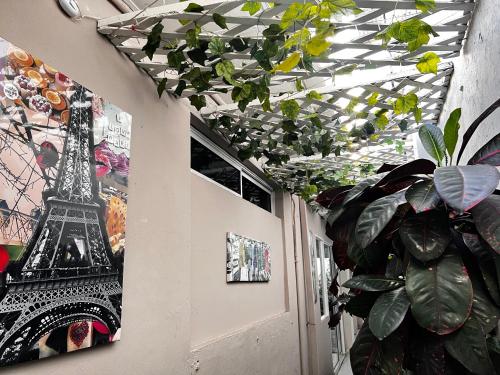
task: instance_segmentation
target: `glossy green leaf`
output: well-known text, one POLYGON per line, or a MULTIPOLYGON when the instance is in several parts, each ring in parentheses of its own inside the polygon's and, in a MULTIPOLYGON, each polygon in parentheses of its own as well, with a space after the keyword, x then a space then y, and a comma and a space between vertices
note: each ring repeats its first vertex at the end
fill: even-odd
POLYGON ((437 191, 441 198, 451 207, 460 212, 468 211, 487 197, 495 190, 500 180, 500 175, 494 166, 487 165, 476 165, 472 166, 450 166, 437 168, 434 173, 434 183, 437 191))
POLYGON ((402 322, 410 305, 410 302, 408 298, 404 287, 401 287, 385 293, 378 297, 378 298, 370 311, 369 318, 369 326, 371 331, 379 340, 383 340, 398 328, 402 322))
POLYGON ((445 155, 446 149, 443 135, 441 131, 437 126, 430 124, 423 124, 419 129, 419 137, 425 149, 429 155, 437 161, 439 166, 441 162, 445 155))
POLYGON ((482 327, 484 332, 487 333, 491 332, 493 329, 497 327, 500 317, 500 309, 493 303, 488 295, 483 289, 482 285, 473 275, 471 278, 473 286, 473 298, 472 315, 478 320, 482 327))
POLYGON ((262 6, 260 2, 252 1, 246 1, 246 2, 241 9, 243 11, 247 11, 250 15, 254 15, 256 13, 260 10, 261 10, 262 6))
POLYGON ((162 95, 165 90, 168 79, 167 78, 163 78, 158 85, 157 90, 157 92, 160 99, 162 95))
POLYGON ((451 234, 448 225, 448 220, 447 215, 443 212, 432 210, 432 211, 421 213, 406 219, 399 229, 399 235, 405 247, 414 257, 423 262, 427 262, 435 259, 441 256, 444 252, 451 240, 451 234))
POLYGON ((448 353, 458 361, 466 368, 474 374, 481 375, 490 375, 495 374, 495 370, 489 356, 484 332, 478 320, 472 317, 466 321, 461 329, 445 338, 445 346, 448 353))
POLYGON ((355 231, 356 241, 360 247, 364 248, 370 244, 380 233, 389 222, 399 206, 407 201, 404 196, 405 192, 401 191, 378 199, 373 202, 366 207, 358 218, 355 231))
POLYGON ((406 191, 405 196, 407 200, 415 211, 417 213, 425 212, 436 208, 439 203, 441 199, 439 196, 432 180, 424 180, 414 184, 406 191))
POLYGON ((212 17, 214 21, 220 28, 224 29, 228 29, 226 22, 226 18, 223 16, 217 13, 213 13, 212 17))
POLYGON ((411 303, 412 315, 420 326, 439 335, 446 335, 460 328, 469 316, 472 306, 473 291, 470 279, 459 255, 450 251, 437 260, 424 265, 412 259, 408 266, 406 277, 406 290, 411 303))
POLYGON ((365 322, 359 332, 349 352, 351 367, 353 375, 359 375, 378 374, 371 368, 375 367, 380 356, 380 342, 371 332, 366 322, 365 322))
POLYGON ((500 166, 500 134, 497 134, 488 142, 475 153, 473 157, 469 160, 468 164, 488 164, 494 166, 500 166))
POLYGON ((500 294, 499 275, 499 271, 497 268, 497 264, 500 259, 500 256, 497 255, 491 250, 489 245, 476 234, 468 233, 463 233, 462 238, 464 243, 475 256, 480 269, 482 278, 486 286, 488 293, 497 306, 500 306, 500 294))
POLYGON ((458 134, 460 126, 459 122, 461 115, 461 108, 458 108, 452 111, 445 125, 444 130, 444 140, 446 148, 450 157, 452 157, 458 140, 458 134))
POLYGON ((439 56, 436 53, 432 52, 427 52, 420 58, 416 66, 419 71, 424 74, 431 73, 437 74, 438 69, 438 65, 441 60, 439 56))
POLYGON ((383 276, 379 275, 358 275, 345 282, 342 286, 346 288, 357 289, 370 292, 381 291, 386 291, 395 289, 400 287, 404 285, 404 281, 400 279, 387 278, 383 276))
MULTIPOLYGON (((478 204, 471 210, 476 227, 482 237, 491 247, 495 251, 500 255, 500 196, 496 195, 491 195, 478 204)), ((490 167, 495 170, 495 167, 490 167)))
POLYGON ((292 99, 288 100, 282 100, 280 103, 280 108, 284 116, 292 120, 296 119, 300 111, 300 107, 296 100, 292 99))

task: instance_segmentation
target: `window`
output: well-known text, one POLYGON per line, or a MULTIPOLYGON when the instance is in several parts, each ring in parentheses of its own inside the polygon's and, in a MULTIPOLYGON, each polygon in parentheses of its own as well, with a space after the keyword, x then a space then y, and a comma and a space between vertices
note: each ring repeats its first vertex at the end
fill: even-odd
POLYGON ((191 137, 191 168, 196 171, 222 185, 239 194, 241 193, 241 174, 239 170, 195 139, 191 137))
POLYGON ((243 193, 242 195, 244 199, 270 212, 271 212, 271 194, 266 191, 254 183, 244 176, 242 178, 242 187, 243 193))
POLYGON ((265 182, 258 179, 258 177, 253 177, 251 172, 244 167, 239 161, 227 154, 195 131, 192 129, 191 146, 191 169, 212 180, 239 195, 244 199, 260 207, 269 212, 272 212, 272 192, 265 182))

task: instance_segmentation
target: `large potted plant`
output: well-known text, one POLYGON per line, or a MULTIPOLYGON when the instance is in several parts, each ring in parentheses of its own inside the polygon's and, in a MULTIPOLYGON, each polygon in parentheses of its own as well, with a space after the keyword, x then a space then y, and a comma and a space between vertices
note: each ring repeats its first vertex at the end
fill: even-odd
MULTIPOLYGON (((469 374, 490 375, 500 371, 500 341, 497 335, 500 310, 500 195, 495 194, 500 178, 496 167, 500 165, 500 133, 493 137, 464 165, 458 165, 468 142, 481 122, 500 105, 500 99, 484 112, 468 129, 463 138, 456 165, 451 165, 458 136, 460 110, 454 110, 443 131, 433 125, 423 125, 419 130, 419 136, 428 153, 435 159, 436 163, 422 159, 399 166, 384 165, 377 173, 354 186, 331 189, 320 194, 317 201, 330 210, 327 233, 333 241, 334 260, 340 269, 353 269, 353 277, 344 284, 351 291, 339 297, 339 312, 344 310, 365 320, 350 351, 351 366, 354 374, 469 374)), ((332 317, 332 325, 339 321, 338 314, 332 317)), ((335 283, 330 290, 336 292, 335 283)))

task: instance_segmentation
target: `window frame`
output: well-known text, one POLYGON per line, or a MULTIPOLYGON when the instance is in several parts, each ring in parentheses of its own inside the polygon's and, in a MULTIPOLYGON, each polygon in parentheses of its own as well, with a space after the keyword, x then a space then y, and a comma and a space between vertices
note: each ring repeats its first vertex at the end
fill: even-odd
POLYGON ((256 206, 271 214, 275 214, 275 197, 273 189, 268 183, 244 166, 243 163, 231 155, 221 147, 217 145, 195 128, 191 127, 190 136, 190 143, 191 141, 191 137, 235 168, 240 172, 240 193, 233 190, 206 176, 190 167, 191 172, 235 195, 239 197, 247 202, 256 206), (263 190, 270 195, 271 203, 271 212, 243 198, 243 177, 263 190))

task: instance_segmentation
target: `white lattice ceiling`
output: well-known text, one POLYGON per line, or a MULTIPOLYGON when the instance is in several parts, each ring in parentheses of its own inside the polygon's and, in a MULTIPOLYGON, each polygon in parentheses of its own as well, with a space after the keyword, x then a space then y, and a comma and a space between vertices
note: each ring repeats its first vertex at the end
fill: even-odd
MULTIPOLYGON (((413 91, 419 96, 424 121, 437 123, 453 68, 450 64, 442 63, 437 75, 421 75, 413 67, 422 53, 433 50, 445 62, 459 55, 474 6, 473 0, 436 1, 436 9, 430 14, 417 11, 413 0, 356 0, 357 5, 364 11, 357 15, 343 16, 335 20, 336 30, 329 56, 313 58, 314 73, 298 68, 288 73, 278 72, 271 79, 271 104, 294 97, 300 104, 302 120, 297 121, 299 127, 307 127, 305 116, 316 113, 323 123, 324 128, 333 138, 337 134, 347 134, 354 127, 360 127, 373 120, 374 113, 381 109, 391 109, 390 100, 413 91), (404 45, 390 43, 387 48, 374 38, 377 33, 393 22, 417 17, 431 25, 439 35, 415 52, 409 53, 404 45), (313 89, 323 95, 323 100, 306 99, 306 93, 313 89), (369 106, 367 99, 375 91, 381 95, 376 105, 369 106), (295 82, 296 77, 303 79, 305 91, 296 93, 295 82), (339 75, 339 70, 347 66, 356 67, 350 75, 339 75), (354 97, 358 102, 354 111, 347 111, 346 106, 354 97), (368 118, 358 119, 354 113, 369 112, 368 118)), ((166 42, 184 40, 194 21, 201 29, 200 39, 209 39, 217 36, 225 40, 241 37, 248 39, 251 48, 253 42, 262 37, 261 32, 272 23, 279 23, 279 17, 293 0, 284 0, 270 8, 265 1, 261 11, 252 17, 241 11, 244 1, 199 0, 195 2, 205 8, 203 14, 184 12, 187 2, 164 5, 101 20, 98 24, 98 31, 107 36, 110 41, 156 81, 168 77, 167 88, 174 89, 180 79, 177 72, 168 66, 166 56, 170 50, 160 47, 151 62, 141 49, 152 27, 161 20, 164 27, 161 39, 166 42), (225 17, 228 29, 224 30, 215 24, 212 17, 215 12, 225 17), (189 24, 183 26, 177 20, 192 20, 189 24)), ((263 148, 270 137, 278 142, 275 152, 288 154, 292 157, 289 164, 280 168, 272 168, 273 173, 287 173, 307 165, 336 169, 356 160, 375 164, 404 162, 413 157, 410 143, 406 142, 403 155, 383 141, 397 137, 404 139, 415 130, 416 123, 411 115, 396 116, 376 140, 361 141, 357 148, 340 156, 330 155, 322 160, 318 155, 298 158, 294 150, 282 143, 283 132, 280 128, 281 115, 276 104, 272 113, 263 112, 257 102, 249 104, 244 113, 238 111, 237 106, 219 95, 218 99, 202 110, 202 115, 207 118, 222 114, 232 117, 248 132, 247 140, 259 139, 263 148), (408 126, 403 132, 397 124, 407 116, 408 126), (252 124, 255 119, 262 121, 262 127, 256 130, 252 124)), ((226 53, 223 57, 232 61, 236 68, 236 76, 259 77, 263 72, 251 55, 249 49, 236 53, 226 53)), ((232 88, 219 78, 210 83, 217 88, 232 88)), ((228 129, 220 127, 216 130, 229 138, 228 129)), ((196 91, 188 87, 183 96, 192 95, 196 91)), ((212 70, 211 65, 200 69, 212 70)), ((209 96, 216 91, 206 91, 209 96)), ((306 131, 301 137, 307 137, 306 131)))

